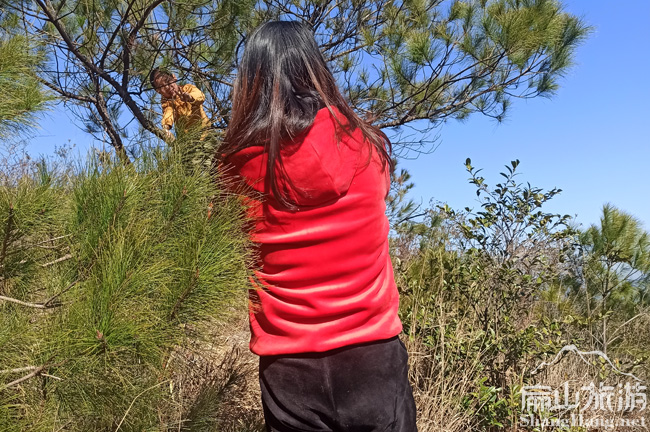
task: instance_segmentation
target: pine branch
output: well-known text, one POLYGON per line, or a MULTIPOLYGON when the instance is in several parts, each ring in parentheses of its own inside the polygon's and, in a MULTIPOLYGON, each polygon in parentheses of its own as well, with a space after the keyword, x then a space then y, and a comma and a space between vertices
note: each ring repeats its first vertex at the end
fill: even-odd
POLYGON ((93 81, 96 91, 96 101, 95 106, 101 119, 101 123, 104 129, 109 136, 119 158, 126 164, 130 164, 130 160, 126 152, 121 138, 118 131, 115 128, 108 112, 106 101, 103 95, 101 86, 98 80, 94 77, 93 81))
POLYGON ((13 298, 0 295, 0 301, 4 301, 13 303, 28 307, 40 309, 45 309, 57 307, 60 305, 53 305, 49 306, 45 304, 42 304, 26 302, 13 298))
POLYGON ((114 31, 106 44, 106 48, 99 61, 99 67, 103 69, 104 67, 105 61, 108 56, 111 47, 117 36, 122 29, 128 18, 135 1, 129 1, 125 12, 116 26, 114 31))
POLYGON ((68 91, 60 87, 55 85, 44 79, 38 78, 39 82, 57 93, 65 98, 75 100, 81 102, 92 103, 96 103, 96 101, 93 97, 79 95, 68 91))
POLYGON ((180 308, 185 299, 190 295, 199 279, 199 268, 197 268, 190 282, 186 288, 178 299, 174 305, 170 314, 170 319, 175 319, 180 308))
MULTIPOLYGON (((102 69, 89 58, 80 51, 78 46, 73 40, 57 14, 49 0, 35 0, 38 5, 45 14, 49 22, 51 22, 65 43, 66 47, 74 57, 80 61, 88 73, 100 77, 113 87, 132 113, 137 119, 143 127, 153 133, 161 139, 165 140, 165 133, 162 129, 158 128, 148 119, 143 114, 141 110, 131 96, 127 88, 120 84, 111 76, 107 70, 102 69)), ((161 0, 156 0, 155 5, 161 3, 161 0)), ((148 7, 147 11, 151 10, 148 7)))
MULTIPOLYGON (((149 16, 157 6, 161 4, 164 0, 155 0, 146 7, 141 17, 131 30, 128 36, 124 41, 123 52, 123 64, 122 83, 122 87, 126 89, 128 88, 129 77, 131 58, 131 50, 135 42, 138 31, 142 28, 149 16)), ((125 18, 128 14, 128 10, 125 15, 125 18)), ((117 29, 121 28, 118 25, 117 29)), ((110 44, 107 48, 110 48, 110 44)))

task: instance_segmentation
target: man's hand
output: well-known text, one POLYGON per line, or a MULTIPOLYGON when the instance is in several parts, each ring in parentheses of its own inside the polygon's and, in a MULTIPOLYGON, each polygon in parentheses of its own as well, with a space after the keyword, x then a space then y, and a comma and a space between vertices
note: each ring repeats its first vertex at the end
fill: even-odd
POLYGON ((194 102, 194 98, 189 94, 181 91, 177 94, 182 101, 191 103, 194 102))

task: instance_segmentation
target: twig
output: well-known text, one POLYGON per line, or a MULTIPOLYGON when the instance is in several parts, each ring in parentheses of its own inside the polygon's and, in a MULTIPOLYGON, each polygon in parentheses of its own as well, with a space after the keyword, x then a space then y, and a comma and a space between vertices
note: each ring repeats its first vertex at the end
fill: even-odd
POLYGON ((71 424, 72 422, 71 420, 67 422, 54 432, 60 432, 67 428, 67 426, 71 424))
MULTIPOLYGON (((56 250, 60 249, 60 246, 54 246, 40 245, 36 245, 33 247, 49 250, 56 250)), ((67 246, 63 249, 69 249, 69 246, 67 246)))
POLYGON ((60 95, 65 98, 76 100, 81 102, 94 103, 96 102, 94 98, 88 96, 75 94, 76 93, 69 92, 43 79, 39 78, 38 79, 39 82, 52 90, 56 92, 60 95))
POLYGON ((48 300, 43 303, 46 306, 50 306, 50 303, 55 299, 61 295, 68 291, 75 285, 80 281, 76 280, 71 283, 64 289, 58 293, 49 298, 48 300))
POLYGON ((0 370, 0 374, 8 374, 21 372, 30 371, 37 369, 37 367, 35 366, 26 366, 28 367, 23 367, 19 368, 11 369, 0 370))
POLYGON ((36 246, 40 245, 44 243, 48 243, 57 240, 72 236, 72 234, 67 234, 69 235, 63 235, 56 237, 51 238, 34 244, 30 246, 36 246))
POLYGON ((164 381, 159 383, 144 390, 135 397, 128 408, 123 417, 117 426, 115 430, 115 432, 117 432, 120 428, 135 402, 139 397, 148 391, 160 386, 170 381, 171 380, 166 380, 164 381))
MULTIPOLYGON (((425 216, 430 212, 426 211, 421 213, 416 214, 412 214, 405 217, 396 223, 395 226, 399 225, 410 220, 414 219, 418 217, 425 216)), ((416 208, 414 211, 417 210, 416 208)))
POLYGON ((170 314, 170 319, 175 319, 180 308, 185 299, 190 295, 194 288, 199 278, 199 268, 197 267, 195 272, 187 287, 183 292, 174 305, 170 314))
POLYGON ((51 302, 58 297, 72 288, 79 280, 75 280, 65 288, 42 303, 36 303, 26 302, 13 298, 0 295, 0 300, 15 303, 23 306, 35 308, 40 309, 45 309, 54 308, 59 306, 58 304, 52 305, 51 302))
POLYGON ((7 384, 0 388, 0 390, 3 390, 11 387, 21 383, 39 374, 45 369, 46 369, 47 365, 42 365, 33 370, 32 372, 22 377, 7 384))
POLYGON ((72 258, 72 254, 67 254, 55 260, 44 264, 41 264, 41 267, 47 267, 60 262, 67 260, 72 258))
MULTIPOLYGON (((25 259, 22 260, 17 263, 17 265, 21 265, 27 263, 27 260, 25 259)), ((4 268, 4 264, 0 264, 0 268, 4 268)))
POLYGON ((49 307, 44 304, 40 304, 27 302, 24 302, 20 300, 0 295, 0 301, 5 301, 15 303, 23 306, 35 308, 40 309, 45 309, 49 307))
POLYGON ((45 373, 44 373, 40 375, 43 376, 47 377, 60 381, 64 380, 63 379, 59 377, 45 373))
MULTIPOLYGON (((49 364, 47 363, 53 359, 51 357, 46 363, 41 366, 36 367, 32 366, 24 368, 18 368, 28 370, 33 367, 32 372, 3 386, 0 386, 0 391, 4 390, 19 384, 42 373, 45 370, 52 367, 57 367, 63 365, 69 360, 67 359, 55 364, 49 364)), ((52 378, 61 379, 56 377, 52 378)), ((18 371, 18 369, 15 370, 18 371)))

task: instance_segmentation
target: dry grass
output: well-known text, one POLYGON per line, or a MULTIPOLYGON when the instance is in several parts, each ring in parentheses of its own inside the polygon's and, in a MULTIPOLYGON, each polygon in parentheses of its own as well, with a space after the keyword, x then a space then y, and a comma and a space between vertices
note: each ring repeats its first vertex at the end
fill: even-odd
POLYGON ((177 418, 168 420, 173 426, 172 430, 197 432, 202 431, 244 432, 263 431, 264 425, 258 379, 258 357, 250 352, 248 347, 249 337, 248 319, 244 309, 238 307, 233 309, 229 318, 221 322, 204 323, 200 328, 190 329, 195 336, 193 342, 175 351, 169 363, 174 371, 174 386, 177 418))
MULTIPOLYGON (((175 372, 174 385, 177 419, 168 419, 167 423, 173 426, 168 430, 189 431, 263 432, 264 426, 258 378, 258 357, 249 351, 248 344, 250 338, 246 306, 243 302, 231 310, 228 318, 218 323, 206 323, 200 328, 190 329, 195 336, 192 343, 175 351, 169 363, 175 372)), ((413 389, 417 408, 418 428, 420 432, 456 432, 478 430, 477 419, 471 417, 463 403, 468 394, 476 390, 479 358, 465 358, 458 364, 448 364, 441 347, 426 346, 419 338, 402 337, 409 352, 410 379, 413 389)), ((535 382, 562 391, 564 383, 568 382, 571 390, 593 382, 598 383, 598 375, 603 369, 599 366, 587 366, 577 355, 569 354, 560 362, 551 366, 535 377, 535 382)), ((650 424, 648 408, 618 417, 629 418, 646 417, 646 425, 650 424)), ((634 432, 648 429, 627 427, 606 429, 610 431, 634 432)), ((617 379, 611 378, 606 381, 608 385, 625 384, 627 376, 617 379)), ((598 417, 597 413, 584 412, 585 416, 598 417)), ((584 432, 604 429, 574 429, 584 432)), ((616 416, 600 414, 610 419, 616 416)), ((525 430, 516 426, 512 430, 525 430)), ((474 411, 480 407, 469 407, 474 411)))
MULTIPOLYGON (((170 430, 189 431, 262 432, 264 428, 257 369, 258 357, 250 352, 248 347, 249 337, 248 317, 242 307, 233 308, 230 318, 220 323, 207 323, 200 329, 192 329, 192 333, 202 333, 191 344, 175 351, 169 363, 175 372, 174 383, 176 419, 168 419, 168 424, 174 425, 170 430)), ((410 377, 418 410, 418 428, 420 432, 463 431, 472 430, 472 420, 461 412, 460 399, 470 391, 474 366, 468 361, 464 367, 454 369, 465 373, 449 373, 433 360, 431 349, 424 346, 418 340, 410 341, 403 339, 409 352, 410 377)))
MULTIPOLYGON (((621 418, 627 421, 631 420, 639 423, 643 417, 646 426, 612 426, 605 430, 612 432, 626 432, 647 431, 650 424, 650 411, 648 406, 642 411, 639 406, 629 412, 617 409, 617 404, 625 404, 626 393, 625 388, 626 384, 633 386, 636 381, 634 378, 613 372, 611 366, 601 361, 599 357, 591 355, 585 356, 584 360, 574 353, 569 353, 557 363, 549 367, 542 373, 535 377, 535 382, 558 391, 559 399, 563 401, 565 392, 564 387, 568 383, 568 393, 570 403, 575 403, 575 393, 579 393, 579 408, 562 412, 556 415, 562 418, 569 418, 573 413, 576 417, 580 414, 586 419, 593 419, 606 422, 620 422, 621 418), (591 391, 585 389, 593 383, 595 387, 594 397, 604 396, 600 403, 611 404, 611 411, 608 406, 595 408, 596 399, 589 401, 591 391), (604 388, 600 389, 601 381, 604 388), (611 393, 611 397, 606 396, 611 393)), ((602 431, 603 427, 585 428, 585 431, 602 431)), ((643 376, 638 376, 642 380, 641 385, 647 385, 643 376)), ((647 394, 647 390, 642 392, 647 394)))
POLYGON ((412 341, 404 341, 409 353, 410 381, 413 387, 415 401, 417 408, 417 423, 419 432, 456 432, 472 430, 474 425, 472 420, 462 411, 461 401, 474 385, 472 378, 476 366, 469 361, 461 368, 454 368, 454 371, 445 371, 444 365, 435 359, 435 354, 417 339, 412 341))

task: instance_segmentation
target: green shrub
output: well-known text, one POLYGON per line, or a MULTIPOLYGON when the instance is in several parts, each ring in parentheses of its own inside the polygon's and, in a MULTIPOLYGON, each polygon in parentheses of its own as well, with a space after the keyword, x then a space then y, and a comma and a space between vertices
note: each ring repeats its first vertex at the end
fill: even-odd
POLYGON ((0 431, 48 431, 62 429, 69 431, 134 431, 178 429, 179 416, 174 407, 175 388, 171 384, 170 353, 188 337, 187 329, 208 319, 219 319, 234 296, 247 288, 249 256, 242 209, 238 200, 201 170, 189 171, 177 151, 146 150, 134 164, 123 165, 116 161, 92 158, 67 180, 58 179, 42 165, 16 182, 0 185, 0 278, 0 431))

